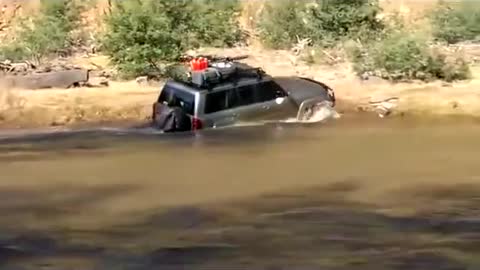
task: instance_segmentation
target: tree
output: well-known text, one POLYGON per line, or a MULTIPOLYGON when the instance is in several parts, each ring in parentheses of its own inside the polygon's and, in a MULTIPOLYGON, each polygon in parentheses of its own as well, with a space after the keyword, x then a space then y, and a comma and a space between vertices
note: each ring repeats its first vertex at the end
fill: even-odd
POLYGON ((236 16, 235 12, 238 7, 238 1, 227 0, 220 4, 215 1, 207 0, 137 0, 133 1, 117 1, 113 3, 112 12, 106 19, 107 29, 103 41, 103 48, 125 77, 130 77, 162 72, 159 67, 159 63, 176 61, 187 50, 201 45, 220 46, 231 46, 241 39, 240 31, 236 21, 236 16))

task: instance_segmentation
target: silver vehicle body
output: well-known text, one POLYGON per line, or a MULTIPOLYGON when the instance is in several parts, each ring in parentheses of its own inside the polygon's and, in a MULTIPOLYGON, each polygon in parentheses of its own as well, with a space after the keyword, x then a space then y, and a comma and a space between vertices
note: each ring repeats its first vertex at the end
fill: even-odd
MULTIPOLYGON (((322 83, 300 77, 281 77, 275 78, 267 76, 260 78, 247 78, 231 83, 221 84, 211 89, 199 89, 181 82, 168 81, 162 91, 175 91, 179 95, 185 110, 193 119, 201 121, 203 128, 211 128, 228 126, 243 122, 283 120, 289 118, 302 118, 307 110, 317 104, 328 102, 331 106, 335 105, 335 98, 331 89, 322 83), (223 105, 219 108, 214 108, 219 104, 223 105)), ((155 109, 152 117, 155 119, 155 109)), ((161 102, 160 98, 156 105, 161 102)))

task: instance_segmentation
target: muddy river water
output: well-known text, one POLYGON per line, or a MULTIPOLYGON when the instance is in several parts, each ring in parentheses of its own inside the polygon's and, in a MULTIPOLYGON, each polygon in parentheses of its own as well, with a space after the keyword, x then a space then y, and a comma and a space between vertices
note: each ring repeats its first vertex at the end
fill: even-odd
POLYGON ((324 124, 274 124, 209 131, 194 135, 164 135, 150 132, 104 129, 0 139, 0 269, 26 270, 35 269, 123 269, 127 270, 168 269, 480 269, 480 123, 467 120, 420 121, 411 119, 380 119, 368 117, 347 116, 324 124))

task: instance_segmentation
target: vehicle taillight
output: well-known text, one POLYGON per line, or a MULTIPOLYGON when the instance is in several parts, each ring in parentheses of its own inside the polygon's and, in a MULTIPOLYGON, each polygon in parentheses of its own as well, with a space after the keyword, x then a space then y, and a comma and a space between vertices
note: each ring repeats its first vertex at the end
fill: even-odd
POLYGON ((152 113, 152 120, 155 120, 156 118, 157 107, 157 103, 155 103, 153 104, 152 113))
POLYGON ((202 129, 203 128, 203 124, 200 119, 194 117, 193 119, 192 117, 192 129, 193 131, 202 129))

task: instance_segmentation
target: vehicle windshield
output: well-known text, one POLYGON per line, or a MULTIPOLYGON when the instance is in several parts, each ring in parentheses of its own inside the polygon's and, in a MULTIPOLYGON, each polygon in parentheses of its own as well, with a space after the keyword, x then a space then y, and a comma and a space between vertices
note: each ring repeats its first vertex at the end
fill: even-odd
MULTIPOLYGON (((175 101, 175 104, 172 106, 177 106, 183 108, 184 112, 190 115, 194 115, 195 101, 195 94, 179 89, 167 84, 163 89, 159 97, 158 102, 161 103, 169 103, 172 94, 175 101)), ((168 104, 171 106, 173 104, 168 104)))

